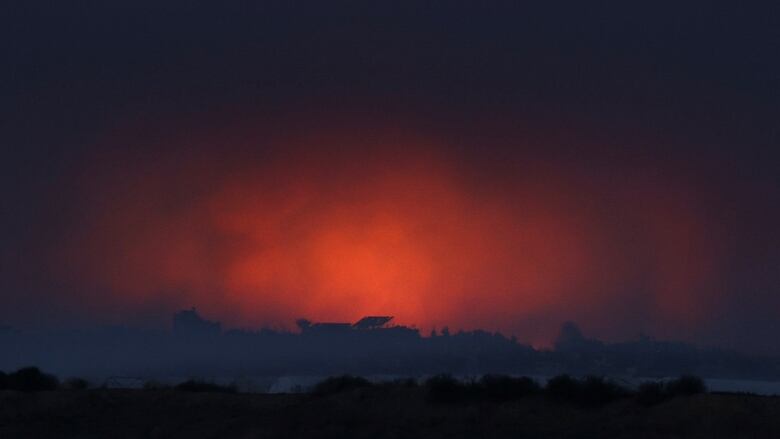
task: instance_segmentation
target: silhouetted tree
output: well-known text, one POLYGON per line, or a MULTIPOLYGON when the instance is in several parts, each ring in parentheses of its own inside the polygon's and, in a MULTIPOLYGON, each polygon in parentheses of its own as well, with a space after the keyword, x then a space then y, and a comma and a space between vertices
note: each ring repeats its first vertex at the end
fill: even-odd
POLYGON ((62 388, 69 390, 85 390, 89 388, 89 383, 87 380, 80 378, 70 378, 63 383, 62 388))
POLYGON ((173 386, 175 390, 190 392, 226 393, 237 393, 237 388, 233 385, 221 385, 216 383, 197 380, 189 380, 173 386))
POLYGON ((596 376, 589 376, 581 380, 578 380, 567 375, 560 375, 549 380, 545 389, 547 394, 552 398, 559 401, 576 403, 585 406, 600 406, 614 401, 620 398, 628 396, 630 393, 627 389, 611 380, 596 376))
POLYGON ((581 390, 580 384, 577 380, 566 374, 562 375, 559 375, 552 378, 548 381, 545 387, 545 391, 547 395, 554 399, 562 401, 572 401, 576 399, 581 390))
POLYGON ((395 379, 391 381, 386 381, 380 384, 383 386, 390 387, 400 387, 413 388, 418 386, 417 380, 413 378, 405 378, 401 379, 395 379))
POLYGON ((676 379, 668 382, 665 387, 666 392, 671 396, 687 396, 706 392, 706 386, 703 380, 699 377, 691 375, 684 375, 676 379))
POLYGON ((497 401, 506 401, 520 398, 539 393, 541 389, 540 385, 535 381, 528 377, 524 377, 516 378, 504 375, 484 375, 479 383, 480 390, 486 398, 497 401))
POLYGON ((359 388, 370 387, 371 383, 365 378, 347 375, 336 377, 332 377, 324 380, 315 385, 312 390, 312 394, 322 396, 334 394, 359 388))
POLYGON ((663 383, 655 381, 648 381, 640 384, 637 390, 637 402, 643 405, 648 406, 659 404, 668 398, 663 383))
POLYGON ((37 367, 26 367, 7 375, 6 379, 7 389, 22 391, 42 391, 55 390, 58 388, 59 382, 55 376, 43 373, 37 367))
POLYGON ((427 379, 425 383, 427 400, 434 402, 449 403, 462 401, 473 395, 473 386, 469 386, 448 374, 440 374, 427 379))
POLYGON ((170 389, 170 386, 164 383, 154 380, 149 380, 144 383, 143 388, 145 390, 163 390, 170 389))
POLYGON ((581 383, 580 394, 578 400, 579 403, 587 406, 597 406, 610 403, 618 399, 629 395, 628 390, 613 381, 597 376, 587 376, 581 383))

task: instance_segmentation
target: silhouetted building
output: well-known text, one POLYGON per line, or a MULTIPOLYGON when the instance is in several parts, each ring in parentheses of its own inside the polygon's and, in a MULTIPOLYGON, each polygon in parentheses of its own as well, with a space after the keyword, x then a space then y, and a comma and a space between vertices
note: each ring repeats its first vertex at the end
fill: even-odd
POLYGON ((221 324, 218 322, 212 322, 201 317, 197 312, 196 308, 193 307, 189 310, 183 310, 176 313, 173 319, 173 329, 174 333, 182 335, 194 335, 198 336, 211 335, 219 335, 221 332, 221 324))
POLYGON ((352 325, 353 329, 362 330, 379 329, 384 327, 387 323, 394 318, 391 316, 366 316, 361 319, 357 322, 352 325))
POLYGON ((313 323, 305 319, 298 319, 297 324, 303 333, 314 334, 343 334, 361 332, 375 330, 387 330, 395 328, 386 326, 393 318, 392 316, 366 316, 354 323, 340 322, 325 322, 313 323))

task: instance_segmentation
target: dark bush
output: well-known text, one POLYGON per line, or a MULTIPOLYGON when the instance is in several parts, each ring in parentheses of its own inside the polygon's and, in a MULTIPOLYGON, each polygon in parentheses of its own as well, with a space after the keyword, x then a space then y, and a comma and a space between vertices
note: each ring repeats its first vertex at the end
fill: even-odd
POLYGON ((702 379, 696 376, 688 375, 684 375, 676 379, 668 382, 667 381, 665 388, 666 392, 670 397, 681 396, 687 396, 706 392, 706 385, 702 379))
POLYGON ((484 375, 479 383, 479 390, 485 398, 497 401, 505 401, 517 399, 539 393, 541 388, 537 382, 528 377, 522 377, 518 378, 502 375, 484 375))
POLYGON ((587 407, 592 407, 599 406, 610 403, 618 399, 628 396, 630 393, 626 388, 615 382, 598 376, 589 376, 580 380, 573 378, 568 375, 560 375, 549 380, 545 388, 546 394, 552 399, 563 402, 575 403, 587 407))
POLYGON ((581 382, 580 387, 579 403, 586 406, 598 406, 610 403, 626 396, 630 393, 627 389, 615 382, 598 376, 588 376, 581 382))
POLYGON ((647 406, 658 404, 667 399, 667 394, 663 383, 654 381, 648 381, 640 384, 637 390, 636 398, 638 403, 647 406))
POLYGON ((473 385, 468 385, 447 374, 440 374, 427 379, 425 383, 426 393, 427 399, 433 402, 450 403, 466 400, 474 395, 473 385))
POLYGON ((6 376, 6 386, 8 389, 28 392, 39 391, 56 390, 59 385, 59 381, 55 376, 43 373, 37 367, 29 367, 20 369, 15 372, 11 373, 6 376))
POLYGON ((666 383, 658 382, 645 382, 639 385, 636 396, 638 403, 648 406, 658 404, 664 401, 677 396, 687 396, 706 392, 706 386, 703 380, 698 377, 689 375, 685 375, 666 383))
POLYGON ((232 385, 222 385, 211 382, 207 382, 198 380, 189 380, 173 386, 175 390, 189 392, 198 392, 221 393, 236 393, 237 391, 236 387, 232 385))
POLYGON ((315 385, 311 393, 320 396, 330 395, 359 388, 370 387, 372 384, 364 378, 350 375, 345 375, 337 377, 331 377, 324 380, 315 385))
POLYGON ((4 372, 0 371, 0 390, 2 390, 6 389, 7 385, 7 376, 4 372))
POLYGON ((579 398, 581 391, 581 385, 579 381, 568 375, 560 375, 549 379, 545 387, 545 391, 548 396, 559 401, 574 401, 579 398))
POLYGON ((149 380, 144 383, 143 388, 145 390, 151 391, 152 390, 163 390, 170 389, 170 386, 164 383, 154 380, 149 380))
POLYGON ((413 378, 407 378, 403 379, 396 379, 389 381, 382 382, 380 385, 384 387, 412 388, 418 387, 418 382, 413 378))
POLYGON ((62 388, 69 390, 85 390, 89 388, 89 383, 87 380, 80 378, 70 378, 63 383, 62 388))

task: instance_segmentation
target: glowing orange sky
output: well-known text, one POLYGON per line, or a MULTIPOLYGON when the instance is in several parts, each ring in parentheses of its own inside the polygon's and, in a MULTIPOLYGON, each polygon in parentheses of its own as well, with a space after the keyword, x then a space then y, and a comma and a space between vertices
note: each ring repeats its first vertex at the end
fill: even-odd
MULTIPOLYGON (((500 330, 534 340, 565 318, 577 318, 599 328, 609 327, 611 315, 625 303, 641 301, 647 312, 671 326, 693 323, 707 306, 703 295, 718 264, 718 250, 711 245, 710 229, 697 207, 694 191, 671 178, 655 180, 632 168, 606 178, 582 173, 556 161, 520 160, 495 174, 450 151, 446 141, 397 130, 352 132, 348 129, 291 129, 288 134, 268 136, 250 129, 196 133, 151 140, 133 152, 96 157, 80 174, 81 226, 71 231, 55 262, 62 279, 83 286, 84 299, 103 307, 117 307, 129 313, 156 299, 182 307, 195 305, 230 325, 287 324, 302 316, 315 320, 353 320, 367 314, 391 314, 400 322, 427 328, 443 326, 500 330), (545 328, 534 334, 523 321, 540 323, 545 328)), ((105 142, 134 143, 117 134, 105 142)))

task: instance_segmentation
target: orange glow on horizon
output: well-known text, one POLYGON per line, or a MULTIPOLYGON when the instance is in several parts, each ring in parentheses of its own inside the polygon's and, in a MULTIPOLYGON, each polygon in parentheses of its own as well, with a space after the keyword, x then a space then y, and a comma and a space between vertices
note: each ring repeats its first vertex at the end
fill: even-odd
POLYGON ((492 175, 487 183, 482 174, 463 172, 470 164, 451 160, 446 146, 421 136, 378 133, 362 137, 334 130, 264 138, 248 130, 242 141, 270 152, 257 157, 247 153, 218 155, 220 137, 165 139, 183 145, 168 154, 136 153, 96 159, 102 168, 84 170, 84 225, 72 233, 55 260, 62 278, 81 286, 89 302, 131 310, 156 299, 180 307, 196 304, 231 325, 287 324, 302 316, 315 320, 352 320, 367 314, 396 315, 397 322, 427 328, 444 326, 498 330, 511 333, 529 329, 518 322, 546 317, 554 326, 578 313, 598 323, 599 308, 615 308, 638 282, 650 289, 653 299, 648 310, 678 322, 695 321, 703 303, 697 292, 706 285, 718 259, 706 237, 700 214, 676 188, 660 188, 626 179, 621 190, 604 200, 605 183, 569 171, 557 164, 528 161, 513 170, 518 175, 492 175), (616 220, 626 230, 616 230, 616 220))

